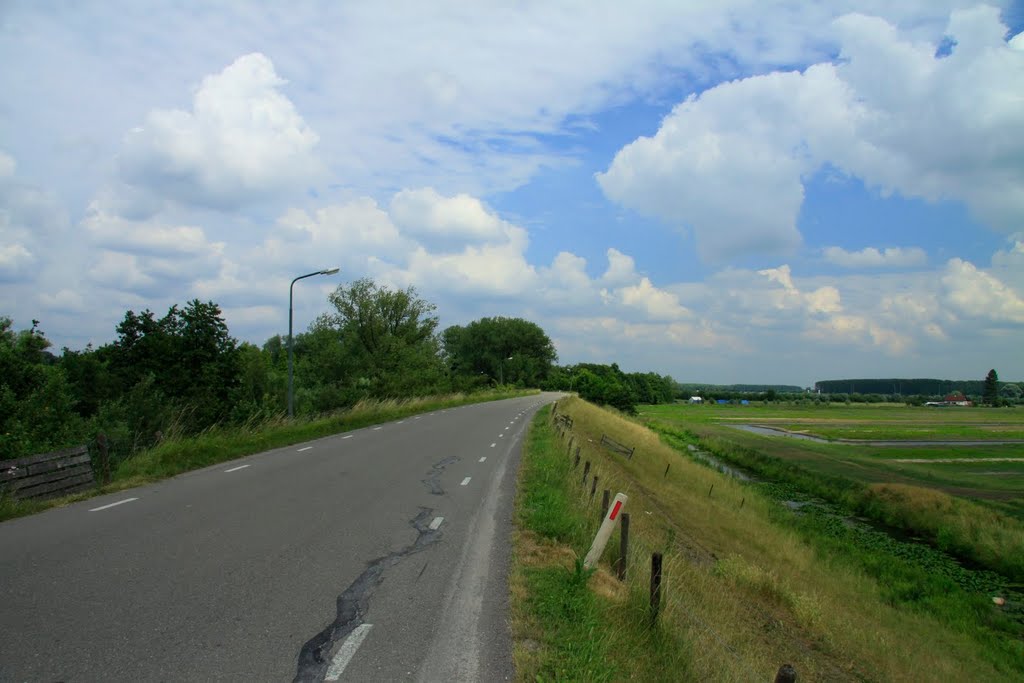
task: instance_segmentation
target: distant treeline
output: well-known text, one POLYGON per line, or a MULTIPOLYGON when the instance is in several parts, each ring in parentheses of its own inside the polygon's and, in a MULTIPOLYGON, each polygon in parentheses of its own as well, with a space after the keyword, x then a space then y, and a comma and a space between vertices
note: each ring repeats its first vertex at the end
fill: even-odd
POLYGON ((681 397, 687 397, 691 395, 702 395, 712 393, 716 394, 733 393, 764 393, 772 391, 778 394, 787 393, 801 393, 805 391, 803 387, 792 385, 762 384, 738 384, 718 385, 712 384, 680 383, 676 387, 680 395, 687 395, 681 397))
POLYGON ((958 391, 968 396, 980 396, 984 390, 984 380, 950 380, 923 378, 912 379, 889 378, 891 379, 849 379, 816 381, 815 390, 826 394, 851 393, 868 394, 942 396, 958 391))

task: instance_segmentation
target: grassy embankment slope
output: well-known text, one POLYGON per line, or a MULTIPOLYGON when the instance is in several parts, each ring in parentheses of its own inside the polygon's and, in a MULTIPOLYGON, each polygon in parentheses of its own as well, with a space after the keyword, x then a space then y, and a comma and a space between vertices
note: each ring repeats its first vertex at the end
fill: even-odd
POLYGON ((936 545, 1024 584, 1024 445, 882 447, 847 444, 823 444, 777 436, 760 436, 728 427, 729 423, 783 424, 809 434, 864 435, 867 429, 877 439, 921 438, 924 432, 939 440, 957 435, 985 433, 993 441, 1024 430, 1024 410, 952 409, 876 406, 853 407, 697 406, 644 406, 640 417, 671 440, 691 441, 732 463, 749 469, 769 480, 797 487, 804 493, 824 498, 851 511, 923 536, 936 545))
POLYGON ((9 496, 0 495, 0 521, 37 512, 95 496, 147 484, 192 470, 217 464, 244 456, 435 410, 488 401, 500 400, 539 393, 538 389, 537 390, 495 391, 404 399, 376 400, 363 401, 349 409, 311 418, 288 419, 284 416, 238 427, 211 428, 195 436, 171 436, 154 448, 141 452, 116 466, 108 483, 93 490, 55 499, 19 501, 9 496))
POLYGON ((554 434, 547 409, 538 415, 529 436, 520 477, 512 588, 515 655, 519 680, 770 680, 781 663, 793 663, 803 680, 1004 680, 1024 677, 1024 655, 1019 626, 994 607, 989 596, 969 593, 947 577, 880 549, 865 549, 800 526, 794 515, 755 489, 688 459, 640 425, 574 398, 558 404, 576 420, 572 434, 600 478, 599 487, 628 493, 632 538, 627 581, 623 585, 609 575, 610 562, 618 553, 615 535, 595 576, 588 579, 572 562, 585 554, 598 523, 600 494, 591 502, 566 451, 566 441, 554 434), (659 626, 649 629, 646 613, 650 552, 665 554, 665 598, 659 626), (637 448, 630 462, 597 447, 602 433, 637 448))

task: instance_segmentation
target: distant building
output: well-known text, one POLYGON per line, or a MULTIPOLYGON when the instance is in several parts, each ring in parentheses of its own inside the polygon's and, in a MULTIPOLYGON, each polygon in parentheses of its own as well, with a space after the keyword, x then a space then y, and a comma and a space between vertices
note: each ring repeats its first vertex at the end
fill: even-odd
POLYGON ((957 391, 949 394, 941 401, 934 401, 925 403, 926 406, 942 407, 955 407, 953 406, 968 407, 973 406, 973 402, 967 399, 962 392, 957 391))
POLYGON ((703 403, 703 399, 701 397, 697 396, 693 396, 689 398, 688 403, 693 404, 701 404, 703 403))

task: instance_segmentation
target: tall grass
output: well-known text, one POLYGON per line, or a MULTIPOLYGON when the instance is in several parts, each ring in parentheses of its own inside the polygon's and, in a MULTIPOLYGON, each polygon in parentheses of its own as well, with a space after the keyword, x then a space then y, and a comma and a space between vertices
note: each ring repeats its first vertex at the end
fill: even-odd
MULTIPOLYGON (((793 663, 803 680, 1003 680, 1024 677, 1024 648, 1019 640, 999 630, 994 606, 967 600, 959 603, 965 613, 958 622, 938 618, 927 610, 892 601, 878 579, 865 572, 841 543, 826 545, 783 522, 779 505, 750 488, 681 456, 654 433, 629 420, 574 399, 560 401, 558 410, 570 413, 575 421, 573 436, 600 478, 600 487, 628 493, 632 535, 627 583, 615 589, 607 571, 616 554, 614 539, 590 585, 600 604, 609 606, 600 630, 589 636, 602 641, 611 667, 634 680, 770 680, 781 663, 793 663), (646 598, 650 552, 665 553, 665 601, 657 629, 647 627, 646 598), (625 460, 598 447, 602 433, 637 449, 632 460, 625 460)), ((561 494, 545 498, 576 512, 586 531, 581 540, 571 525, 545 540, 553 563, 569 567, 563 553, 584 554, 598 522, 597 504, 579 489, 579 471, 568 474, 561 494)), ((524 471, 535 458, 568 459, 563 441, 531 438, 524 459, 524 471)), ((531 430, 550 433, 550 423, 538 416, 531 430)), ((537 624, 530 640, 543 641, 543 628, 537 624)), ((568 513, 549 512, 544 516, 558 518, 568 513)), ((531 523, 529 515, 520 516, 521 523, 531 523)), ((532 661, 545 658, 534 650, 532 661)), ((519 677, 526 681, 536 668, 519 677)), ((521 511, 529 501, 520 497, 521 511)))

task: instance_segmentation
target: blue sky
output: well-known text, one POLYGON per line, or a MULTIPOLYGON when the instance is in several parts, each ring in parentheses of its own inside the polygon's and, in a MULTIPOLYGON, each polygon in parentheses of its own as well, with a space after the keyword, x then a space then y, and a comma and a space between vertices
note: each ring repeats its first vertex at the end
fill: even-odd
POLYGON ((561 362, 617 362, 626 369, 665 372, 681 381, 810 384, 819 379, 878 376, 980 378, 993 366, 1003 379, 1024 379, 1024 43, 1022 3, 922 2, 734 2, 581 3, 254 3, 6 2, 0 10, 0 202, 0 311, 23 329, 35 318, 59 347, 109 342, 125 310, 165 309, 194 297, 219 302, 236 337, 256 344, 287 328, 287 282, 298 273, 338 265, 340 276, 305 280, 297 290, 296 325, 300 330, 327 307, 326 294, 336 285, 365 275, 394 287, 414 286, 438 307, 442 327, 489 315, 523 316, 541 324, 557 344, 561 362))

